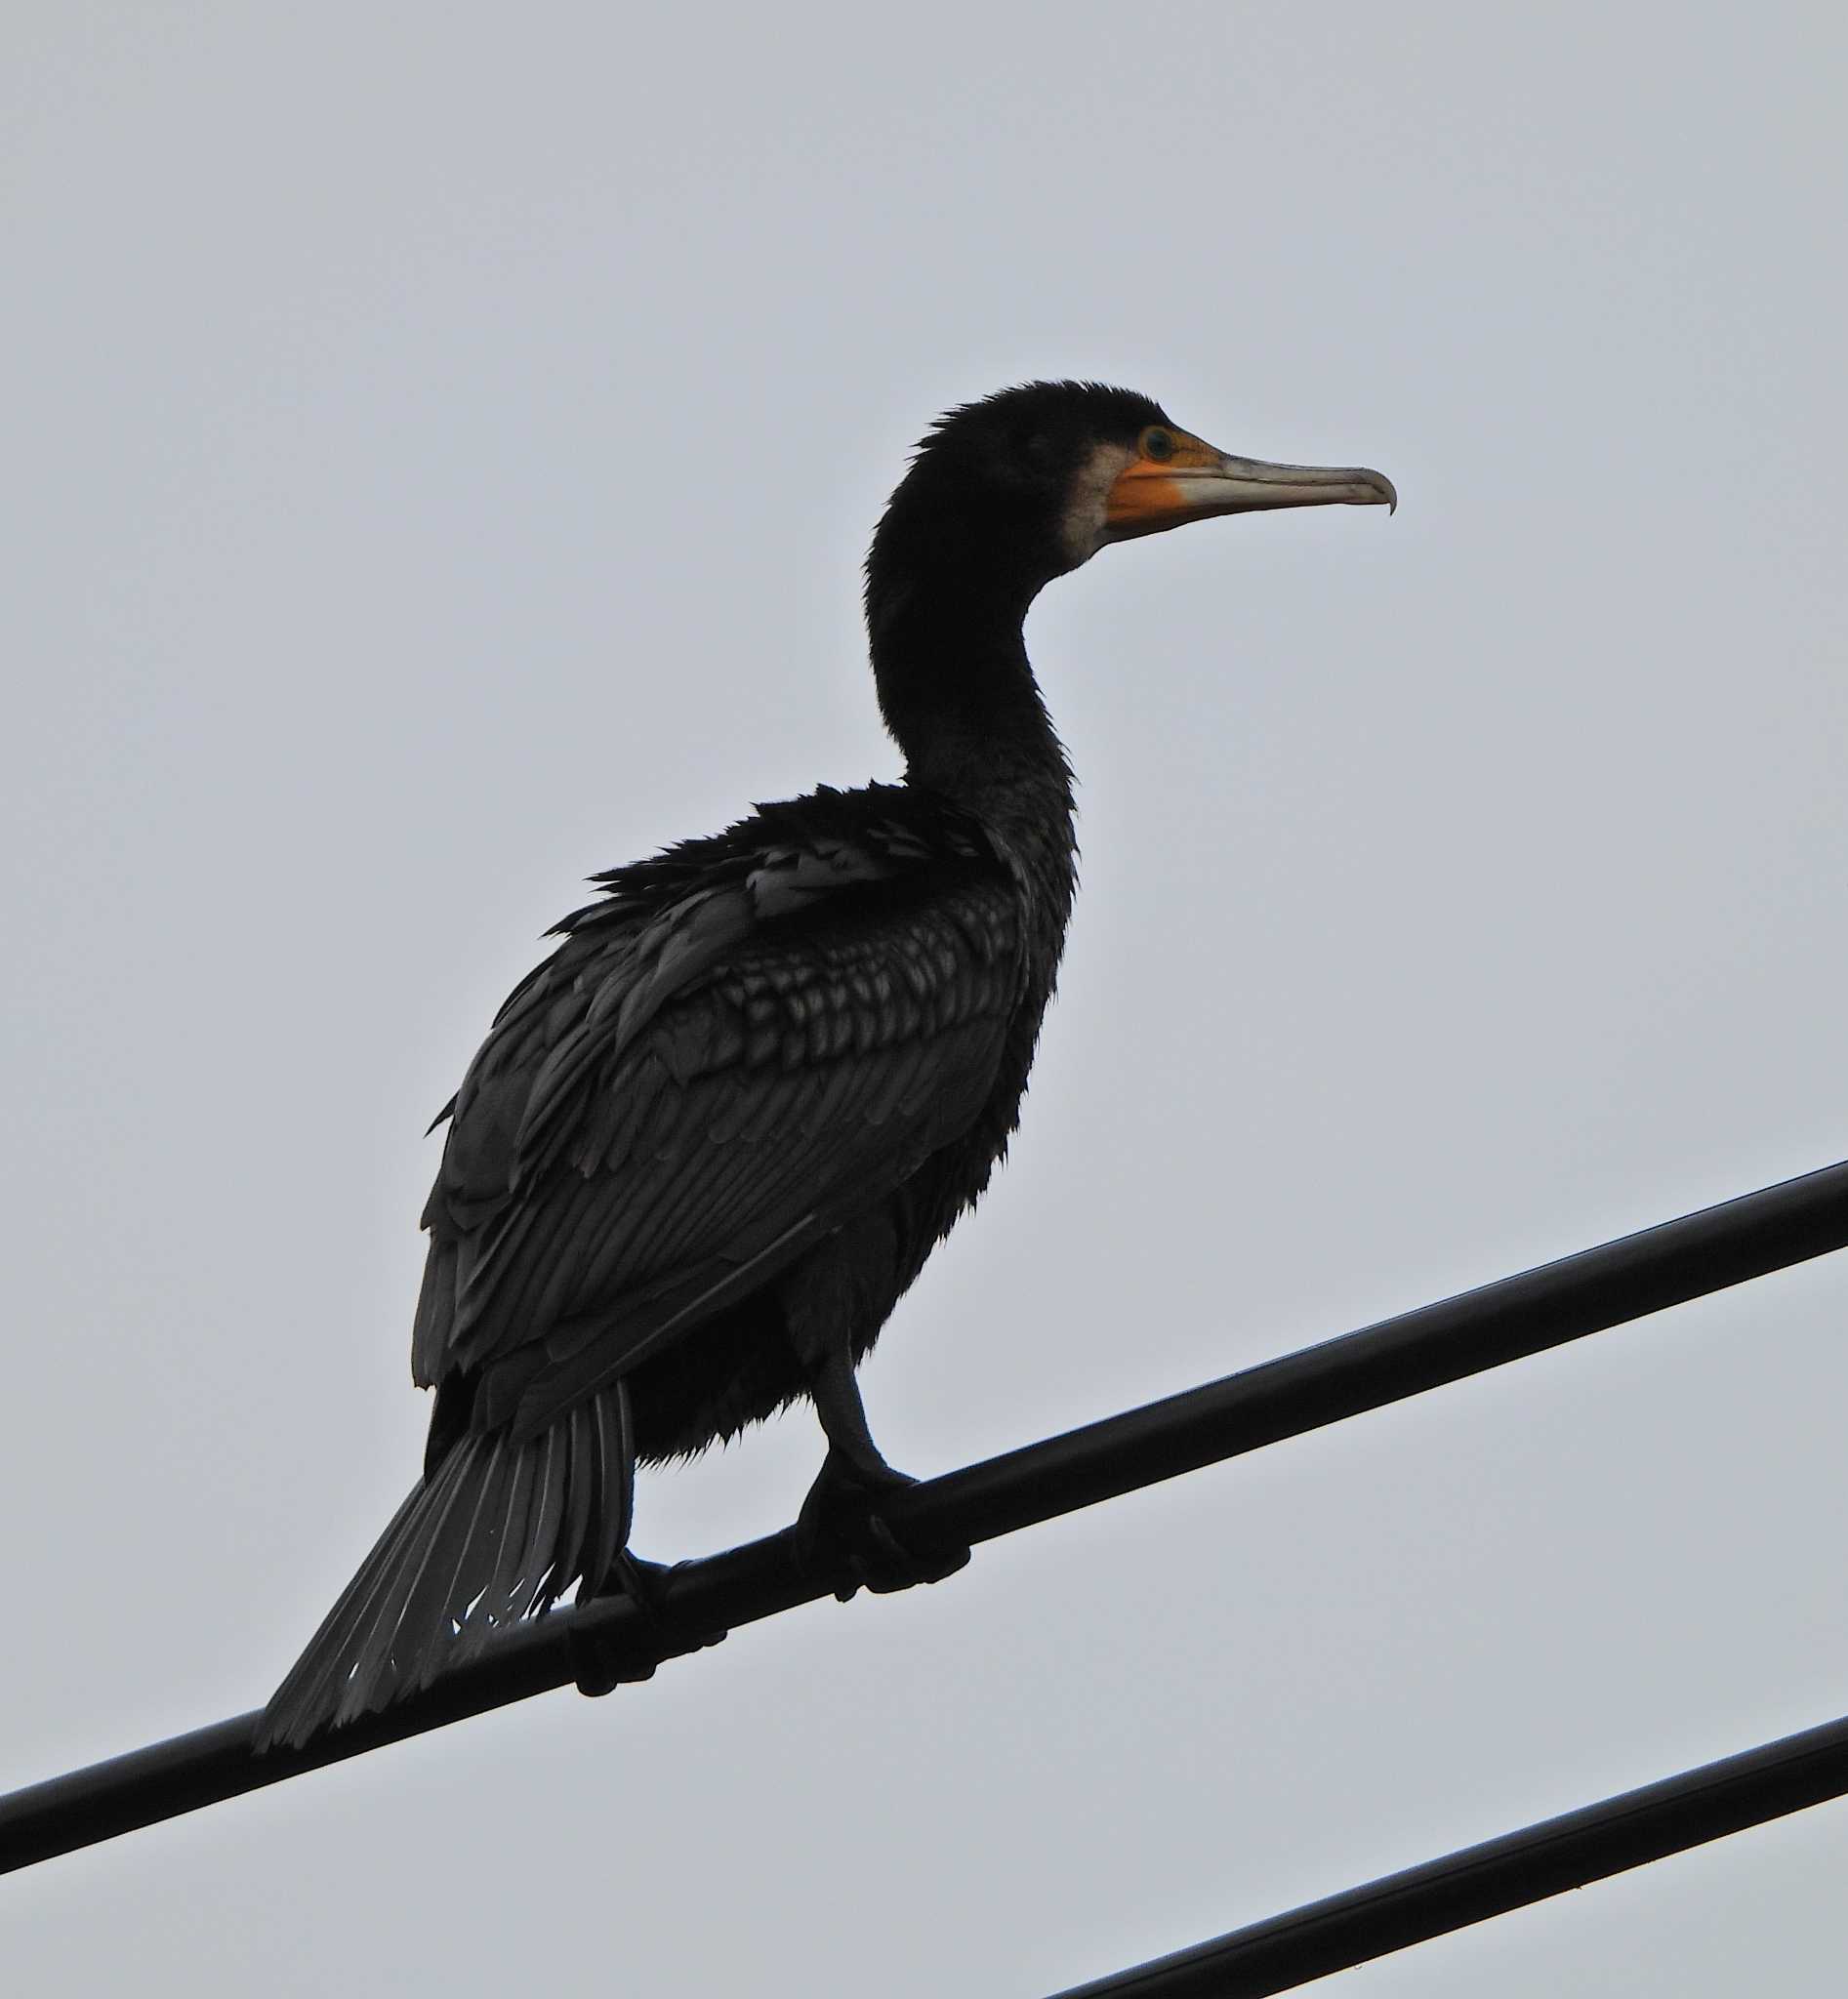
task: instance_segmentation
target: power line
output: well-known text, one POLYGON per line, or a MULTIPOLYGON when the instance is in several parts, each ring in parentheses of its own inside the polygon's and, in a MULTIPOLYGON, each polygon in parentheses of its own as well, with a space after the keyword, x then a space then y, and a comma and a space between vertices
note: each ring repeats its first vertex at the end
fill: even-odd
MULTIPOLYGON (((985 1541, 1848 1245, 1848 1162, 1580 1253, 918 1486, 888 1503, 891 1525, 915 1541, 985 1541)), ((793 1529, 673 1571, 647 1614, 620 1596, 552 1614, 509 1633, 421 1695, 322 1737, 304 1750, 253 1754, 254 1712, 0 1798, 0 1872, 18 1868, 562 1685, 643 1675, 659 1660, 700 1648, 719 1633, 830 1594, 833 1582, 800 1564, 793 1529)))
POLYGON ((1262 1999, 1367 1961, 1841 1795, 1848 1791, 1848 1717, 1526 1828, 1276 1916, 1191 1948, 1059 1993, 1055 1999, 1262 1999))

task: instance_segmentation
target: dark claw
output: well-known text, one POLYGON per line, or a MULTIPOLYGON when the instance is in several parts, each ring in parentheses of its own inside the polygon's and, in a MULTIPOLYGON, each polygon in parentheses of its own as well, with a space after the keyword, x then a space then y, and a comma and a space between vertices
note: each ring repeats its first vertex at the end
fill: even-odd
POLYGON ((803 1504, 797 1525, 797 1556, 804 1570, 825 1581, 840 1602, 848 1602, 862 1586, 877 1594, 891 1593, 923 1583, 936 1583, 968 1564, 971 1550, 965 1545, 944 1546, 901 1539, 879 1510, 882 1498, 917 1484, 913 1478, 885 1466, 877 1477, 852 1466, 832 1449, 803 1504))
MULTIPOLYGON (((668 1581, 678 1567, 648 1562, 625 1552, 619 1556, 614 1579, 618 1587, 600 1592, 599 1596, 621 1593, 627 1596, 640 1621, 639 1627, 621 1639, 610 1633, 592 1633, 574 1614, 568 1632, 575 1683, 582 1693, 595 1698, 608 1693, 619 1684, 637 1683, 652 1677, 661 1659, 720 1643, 727 1634, 723 1631, 701 1636, 688 1643, 673 1630, 665 1611, 668 1581)), ((579 1596, 578 1607, 598 1599, 579 1596)))

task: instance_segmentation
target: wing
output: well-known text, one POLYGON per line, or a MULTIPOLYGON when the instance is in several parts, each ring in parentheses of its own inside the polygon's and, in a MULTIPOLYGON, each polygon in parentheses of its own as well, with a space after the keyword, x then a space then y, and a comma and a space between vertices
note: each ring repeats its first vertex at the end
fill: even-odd
POLYGON ((933 1152, 967 1130, 991 1093, 1022 984, 1022 914, 1015 882, 992 858, 913 851, 891 842, 782 849, 674 894, 658 906, 588 922, 511 999, 458 1094, 441 1170, 425 1219, 432 1240, 414 1343, 414 1372, 427 1384, 458 1368, 482 1370, 482 1419, 528 1432, 706 1319, 899 1185, 933 1152))

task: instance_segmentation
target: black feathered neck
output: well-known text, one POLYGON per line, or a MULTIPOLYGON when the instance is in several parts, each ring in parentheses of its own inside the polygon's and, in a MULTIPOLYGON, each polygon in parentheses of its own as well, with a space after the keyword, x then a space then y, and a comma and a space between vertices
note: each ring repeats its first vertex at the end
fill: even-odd
POLYGON ((1042 382, 1011 388, 947 413, 924 438, 877 529, 866 566, 866 606, 873 664, 883 714, 907 758, 909 778, 992 816, 1012 793, 1043 813, 1054 796, 1069 802, 1069 772, 1028 663, 1021 631, 1028 608, 1044 585, 1076 564, 1062 529, 1075 482, 1101 442, 1131 444, 1147 425, 1168 421, 1155 403, 1133 391, 1080 382, 1042 382))

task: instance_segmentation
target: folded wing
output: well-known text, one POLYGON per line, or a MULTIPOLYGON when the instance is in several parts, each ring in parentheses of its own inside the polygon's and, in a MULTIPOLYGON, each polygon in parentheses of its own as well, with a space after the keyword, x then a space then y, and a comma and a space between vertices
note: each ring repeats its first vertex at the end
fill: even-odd
POLYGON ((959 852, 896 827, 887 837, 774 844, 667 880, 649 897, 621 893, 579 918, 561 950, 512 998, 459 1092, 441 1170, 426 1217, 432 1244, 414 1342, 414 1372, 427 1384, 464 1368, 479 1377, 474 1425, 530 1434, 705 1320, 901 1184, 931 1153, 966 1131, 992 1090, 1022 978, 1019 893, 1004 865, 969 841, 959 852))

